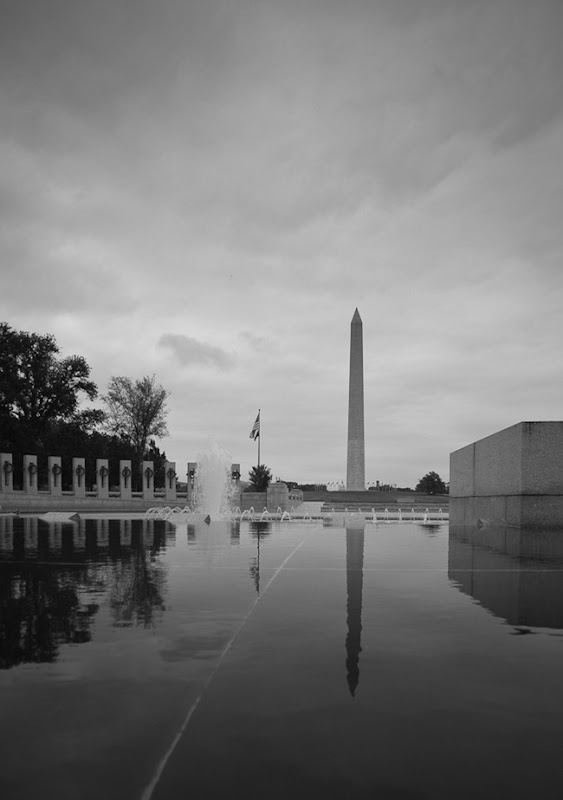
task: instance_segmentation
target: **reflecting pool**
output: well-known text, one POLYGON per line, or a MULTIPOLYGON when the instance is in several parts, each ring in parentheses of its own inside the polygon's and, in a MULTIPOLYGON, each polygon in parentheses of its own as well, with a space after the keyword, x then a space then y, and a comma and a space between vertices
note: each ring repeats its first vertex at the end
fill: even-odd
POLYGON ((174 524, 160 520, 91 518, 51 523, 41 519, 0 517, 0 796, 4 798, 199 798, 393 798, 558 797, 563 777, 563 534, 451 530, 446 526, 391 522, 348 529, 314 523, 283 522, 174 524))

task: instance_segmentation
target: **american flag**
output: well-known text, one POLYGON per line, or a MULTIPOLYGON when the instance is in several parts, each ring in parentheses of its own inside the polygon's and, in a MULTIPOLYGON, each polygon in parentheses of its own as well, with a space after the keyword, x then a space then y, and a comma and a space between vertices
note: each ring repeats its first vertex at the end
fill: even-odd
POLYGON ((259 411, 255 421, 255 422, 249 435, 249 438, 251 438, 255 440, 259 437, 260 433, 260 413, 259 411))

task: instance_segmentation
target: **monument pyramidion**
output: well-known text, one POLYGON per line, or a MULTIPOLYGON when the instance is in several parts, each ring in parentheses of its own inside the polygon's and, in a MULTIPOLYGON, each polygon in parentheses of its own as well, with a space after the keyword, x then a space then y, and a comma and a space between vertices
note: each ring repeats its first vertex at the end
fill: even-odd
POLYGON ((363 490, 365 486, 365 448, 364 425, 364 392, 363 369, 363 324, 357 307, 351 322, 350 353, 349 391, 347 459, 346 490, 363 490))

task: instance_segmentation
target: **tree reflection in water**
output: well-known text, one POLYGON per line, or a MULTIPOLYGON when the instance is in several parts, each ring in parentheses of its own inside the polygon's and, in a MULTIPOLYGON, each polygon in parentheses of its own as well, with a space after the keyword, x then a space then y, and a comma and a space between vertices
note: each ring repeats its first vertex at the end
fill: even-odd
POLYGON ((143 536, 134 538, 128 552, 129 558, 120 557, 112 562, 109 574, 110 587, 109 592, 109 603, 115 626, 125 627, 134 625, 153 626, 161 619, 165 610, 164 595, 166 576, 165 567, 158 562, 155 553, 146 548, 143 536))
POLYGON ((0 669, 8 669, 27 662, 48 663, 56 661, 62 645, 88 643, 92 638, 92 624, 105 594, 108 599, 115 625, 155 625, 165 610, 164 598, 167 573, 157 556, 166 544, 165 523, 121 520, 83 520, 77 525, 68 524, 54 526, 37 519, 3 519, 0 546, 0 669))
POLYGON ((0 669, 6 669, 28 662, 53 662, 58 658, 60 645, 85 643, 91 640, 90 626, 99 607, 97 603, 83 603, 78 593, 97 582, 89 567, 74 569, 57 569, 55 565, 36 565, 32 564, 2 565, 2 578, 0 582, 0 669))

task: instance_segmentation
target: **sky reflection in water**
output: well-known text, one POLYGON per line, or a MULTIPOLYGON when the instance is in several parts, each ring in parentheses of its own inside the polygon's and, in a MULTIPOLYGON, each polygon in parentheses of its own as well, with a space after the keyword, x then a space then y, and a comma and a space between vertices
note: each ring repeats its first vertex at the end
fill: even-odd
POLYGON ((470 797, 509 793, 512 797, 549 796, 548 788, 563 777, 558 754, 563 741, 561 666, 563 658, 563 549, 558 536, 484 531, 447 531, 447 527, 392 523, 351 530, 296 523, 222 523, 174 526, 160 521, 94 519, 55 525, 40 520, 0 518, 0 734, 4 750, 2 797, 32 797, 45 790, 60 797, 141 797, 193 705, 198 704, 164 769, 152 796, 173 798, 188 792, 197 797, 470 797))

